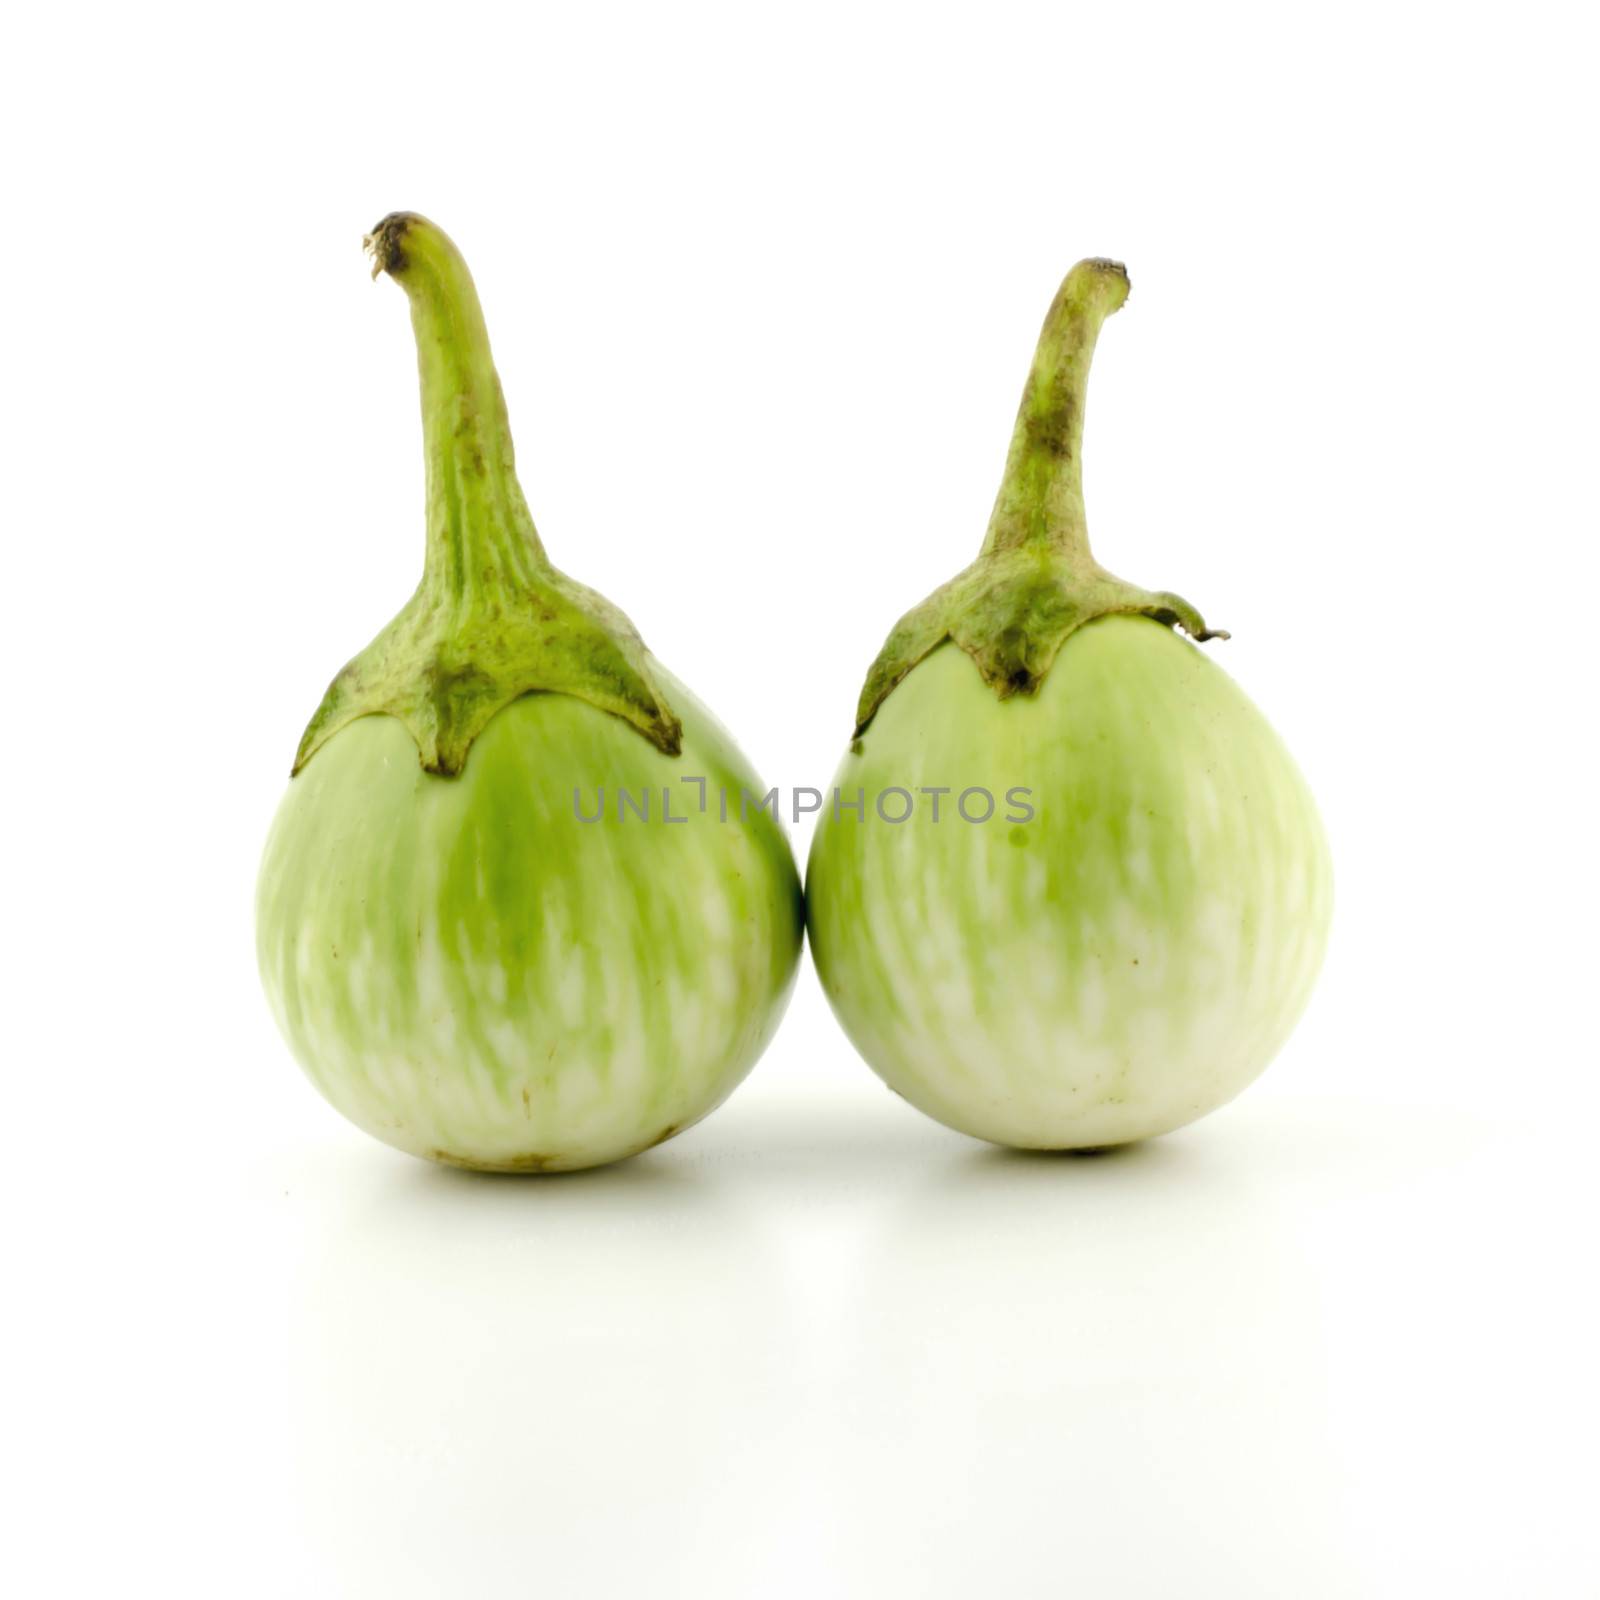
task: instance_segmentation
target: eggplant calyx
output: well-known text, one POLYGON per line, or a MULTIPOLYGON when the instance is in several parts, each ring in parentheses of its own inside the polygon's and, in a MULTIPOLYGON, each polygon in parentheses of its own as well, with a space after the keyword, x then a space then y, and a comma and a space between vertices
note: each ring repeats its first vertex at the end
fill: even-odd
POLYGON ((1060 559, 1028 552, 1012 552, 981 558, 900 619, 871 668, 858 704, 855 737, 864 733, 885 698, 910 671, 947 638, 971 655, 984 679, 1000 699, 1037 694, 1065 642, 1075 630, 1103 615, 1140 615, 1180 629, 1197 641, 1229 638, 1228 632, 1208 628, 1199 612, 1178 594, 1141 590, 1092 564, 1089 570, 1074 569, 1060 559))

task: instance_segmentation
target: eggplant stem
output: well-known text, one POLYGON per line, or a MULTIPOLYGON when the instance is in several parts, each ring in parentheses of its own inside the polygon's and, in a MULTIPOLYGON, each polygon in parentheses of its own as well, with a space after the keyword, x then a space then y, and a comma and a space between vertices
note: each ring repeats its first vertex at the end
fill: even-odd
POLYGON ((1197 641, 1228 638, 1227 632, 1208 628, 1200 612, 1178 594, 1146 591, 1113 575, 1096 562, 1090 550, 1082 486, 1082 437, 1089 371, 1101 326, 1126 302, 1130 287, 1125 267, 1115 261, 1095 257, 1076 264, 1063 280, 1046 317, 1016 420, 1003 478, 978 559, 899 620, 870 669, 858 703, 855 735, 861 737, 889 692, 930 652, 949 639, 968 653, 999 698, 1038 692, 1069 636, 1086 623, 1104 615, 1141 615, 1182 630, 1197 641))
POLYGON ((652 660, 628 619, 608 601, 556 570, 547 559, 517 478, 509 421, 476 289, 463 257, 443 231, 413 213, 391 213, 364 240, 377 274, 387 272, 409 297, 417 348, 426 468, 426 554, 422 582, 404 609, 333 681, 302 739, 293 769, 296 774, 336 731, 363 714, 390 714, 402 721, 416 741, 423 768, 448 777, 460 772, 477 734, 504 705, 530 691, 569 693, 626 720, 667 755, 679 754, 682 727, 654 680, 652 660))

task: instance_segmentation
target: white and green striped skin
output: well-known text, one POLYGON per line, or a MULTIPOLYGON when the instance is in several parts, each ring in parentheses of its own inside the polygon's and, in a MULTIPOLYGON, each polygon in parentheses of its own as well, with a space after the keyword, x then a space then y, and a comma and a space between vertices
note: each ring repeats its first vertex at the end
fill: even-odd
POLYGON ((1331 911, 1331 867, 1320 820, 1307 786, 1275 732, 1229 677, 1193 645, 1156 620, 1112 615, 1087 623, 1069 636, 1036 695, 999 699, 967 654, 948 642, 927 657, 889 694, 835 779, 846 798, 867 790, 867 820, 825 809, 812 846, 806 888, 813 957, 837 1017, 871 1068, 915 1106, 951 1127, 1000 1144, 1043 1149, 1102 1148, 1169 1132, 1224 1104, 1257 1077, 1285 1041, 1307 1000, 1322 959, 1331 911), (955 817, 953 792, 934 825, 925 796, 910 821, 889 826, 871 812, 877 790, 988 787, 999 801, 994 821, 973 825, 955 817), (1030 787, 1034 821, 1007 824, 1005 791, 1030 787))
POLYGON ((258 960, 281 1031, 312 1082, 352 1122, 397 1149, 450 1164, 495 1171, 555 1171, 593 1166, 644 1150, 706 1116, 742 1080, 774 1032, 785 1007, 797 964, 804 915, 789 843, 768 813, 719 822, 716 790, 764 792, 727 734, 685 688, 661 673, 684 729, 681 757, 664 755, 625 721, 566 694, 529 694, 501 709, 478 736, 458 777, 423 771, 414 741, 397 718, 365 715, 336 732, 291 782, 266 844, 257 897, 258 960), (649 821, 617 820, 617 787, 654 790, 649 821), (606 790, 607 820, 579 822, 573 794, 593 816, 598 786, 606 790), (687 776, 706 778, 711 802, 703 814, 687 776), (662 787, 673 790, 674 825, 659 821, 662 787))

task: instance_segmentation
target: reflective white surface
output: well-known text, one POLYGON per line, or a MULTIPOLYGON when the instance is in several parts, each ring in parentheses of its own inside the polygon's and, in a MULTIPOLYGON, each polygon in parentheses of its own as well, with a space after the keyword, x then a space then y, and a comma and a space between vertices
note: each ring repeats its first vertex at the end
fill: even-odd
POLYGON ((78 1358, 54 1465, 74 1486, 33 1527, 86 1582, 108 1558, 159 1565, 180 1593, 430 1595, 484 1591, 671 1595, 1270 1594, 1559 1593, 1584 1558, 1589 1498, 1569 1436, 1592 1403, 1592 1180, 1530 1128, 1262 1090, 1203 1124, 1150 1145, 1092 1159, 1010 1154, 942 1131, 867 1080, 808 1093, 758 1076, 717 1117, 664 1148, 612 1169, 532 1180, 473 1176, 413 1162, 316 1113, 316 1137, 210 1173, 207 1199, 145 1181, 109 1282, 68 1284, 78 1358))

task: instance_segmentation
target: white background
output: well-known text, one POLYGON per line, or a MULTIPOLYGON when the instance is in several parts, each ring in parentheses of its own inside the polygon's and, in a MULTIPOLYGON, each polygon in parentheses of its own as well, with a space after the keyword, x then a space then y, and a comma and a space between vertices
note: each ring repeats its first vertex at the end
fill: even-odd
POLYGON ((1593 48, 1576 6, 533 8, 31 8, 2 47, 6 679, 11 732, 4 878, 9 1576, 17 1594, 606 1595, 1574 1596, 1600 1593, 1594 1524, 1595 722, 1597 257, 1593 48), (467 253, 486 304, 533 511, 554 559, 627 609, 657 655, 713 705, 772 784, 828 783, 865 668, 891 621, 976 552, 1039 321, 1064 269, 1088 253, 1127 260, 1135 291, 1100 339, 1086 449, 1096 553, 1131 580, 1184 592, 1235 639, 1212 649, 1283 731, 1325 808, 1340 889, 1333 949, 1312 1009, 1268 1077, 1231 1108, 1153 1146, 1097 1162, 1013 1157, 936 1128, 880 1088, 835 1027, 807 964, 784 1030, 747 1084, 710 1122, 636 1162, 564 1181, 487 1181, 430 1169, 366 1140, 318 1100, 275 1035, 254 974, 250 911, 256 858, 301 729, 330 675, 401 604, 421 567, 421 470, 411 337, 402 295, 367 279, 360 235, 393 207, 432 215, 467 253))

